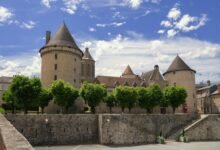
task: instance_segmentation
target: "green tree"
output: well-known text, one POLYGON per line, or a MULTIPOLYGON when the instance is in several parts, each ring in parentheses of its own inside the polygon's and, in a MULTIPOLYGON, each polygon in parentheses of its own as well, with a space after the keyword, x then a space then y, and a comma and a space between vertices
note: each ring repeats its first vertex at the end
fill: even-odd
POLYGON ((96 84, 84 82, 80 89, 80 94, 88 104, 91 108, 91 112, 94 113, 95 113, 95 107, 99 105, 100 103, 104 98, 107 94, 107 91, 104 85, 100 84, 96 84))
POLYGON ((17 105, 22 109, 23 109, 25 114, 27 114, 28 110, 32 107, 37 106, 37 104, 36 100, 39 95, 40 92, 42 87, 41 83, 39 78, 30 78, 20 75, 18 75, 13 78, 12 83, 11 83, 9 88, 11 89, 12 95, 14 95, 16 102, 17 105))
POLYGON ((52 94, 51 94, 50 90, 43 88, 42 88, 38 98, 38 106, 41 107, 41 111, 42 115, 44 112, 44 108, 49 104, 50 100, 54 99, 53 98, 52 94))
POLYGON ((113 93, 109 93, 105 98, 104 101, 109 108, 110 113, 112 113, 112 107, 116 106, 117 104, 117 102, 115 97, 113 93))
POLYGON ((173 113, 175 113, 176 108, 180 106, 182 104, 184 104, 187 96, 187 94, 186 90, 182 87, 175 86, 177 87, 172 86, 169 86, 165 87, 164 91, 164 95, 167 100, 173 109, 173 113))
POLYGON ((127 108, 129 109, 129 112, 131 112, 131 110, 134 106, 135 102, 136 104, 137 97, 137 93, 134 87, 123 86, 119 86, 114 89, 114 94, 117 101, 121 107, 122 108, 122 112, 124 112, 124 109, 127 108))
POLYGON ((155 84, 153 84, 146 88, 140 87, 137 88, 138 97, 138 101, 140 106, 141 107, 146 109, 148 113, 151 113, 152 112, 154 107, 158 105, 159 105, 163 98, 163 92, 161 90, 160 86, 155 84))
POLYGON ((163 93, 159 85, 155 84, 148 86, 147 89, 149 95, 150 107, 150 112, 152 112, 154 107, 158 106, 162 100, 163 98, 163 93))
POLYGON ((141 87, 137 87, 137 96, 138 94, 137 99, 139 103, 139 106, 147 110, 148 113, 150 113, 151 107, 151 102, 149 97, 149 93, 147 89, 148 88, 141 87))
POLYGON ((16 100, 10 89, 7 90, 3 93, 2 100, 6 102, 6 104, 11 108, 13 115, 15 113, 16 105, 16 100))
POLYGON ((74 87, 68 83, 63 81, 64 80, 57 80, 53 82, 51 86, 51 92, 54 98, 54 103, 55 103, 60 106, 64 108, 66 113, 68 113, 68 109, 73 105, 75 100, 76 100, 79 95, 78 89, 74 87))

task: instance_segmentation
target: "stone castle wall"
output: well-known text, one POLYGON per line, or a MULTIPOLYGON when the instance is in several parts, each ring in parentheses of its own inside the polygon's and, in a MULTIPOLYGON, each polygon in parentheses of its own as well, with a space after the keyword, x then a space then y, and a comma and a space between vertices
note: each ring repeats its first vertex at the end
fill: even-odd
POLYGON ((0 114, 0 150, 34 150, 34 149, 23 135, 16 130, 13 126, 4 116, 0 114))
MULTIPOLYGON (((174 71, 176 72, 171 72, 164 75, 164 77, 169 83, 169 85, 174 85, 181 86, 185 88, 187 92, 186 105, 187 103, 187 111, 188 113, 192 113, 197 112, 196 95, 195 78, 195 73, 192 71, 174 71)), ((177 112, 182 112, 182 106, 177 109, 177 112)))
POLYGON ((31 144, 36 146, 51 145, 62 145, 85 144, 127 144, 129 145, 134 144, 138 144, 155 143, 156 138, 161 130, 162 130, 165 136, 170 134, 174 129, 181 128, 187 123, 200 117, 196 114, 187 114, 175 115, 171 114, 161 115, 133 114, 101 114, 97 115, 87 114, 75 114, 73 115, 6 115, 6 117, 17 129, 20 132, 28 139, 31 144), (48 119, 48 122, 45 120, 48 119))
POLYGON ((220 115, 209 115, 209 116, 203 119, 197 123, 192 126, 190 126, 187 130, 186 128, 186 132, 185 132, 189 139, 189 141, 213 141, 220 140, 220 115))

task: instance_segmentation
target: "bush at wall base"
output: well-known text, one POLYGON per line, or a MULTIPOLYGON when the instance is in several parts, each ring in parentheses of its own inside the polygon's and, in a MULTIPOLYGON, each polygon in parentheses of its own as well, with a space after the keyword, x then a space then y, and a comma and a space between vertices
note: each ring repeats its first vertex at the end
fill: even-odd
POLYGON ((179 137, 179 142, 184 142, 185 143, 189 142, 188 138, 185 134, 185 130, 183 130, 179 137))
POLYGON ((160 131, 160 134, 157 138, 157 143, 160 144, 167 144, 165 142, 165 138, 163 136, 162 131, 160 131))
POLYGON ((4 114, 5 112, 5 110, 4 109, 0 107, 0 114, 4 114))

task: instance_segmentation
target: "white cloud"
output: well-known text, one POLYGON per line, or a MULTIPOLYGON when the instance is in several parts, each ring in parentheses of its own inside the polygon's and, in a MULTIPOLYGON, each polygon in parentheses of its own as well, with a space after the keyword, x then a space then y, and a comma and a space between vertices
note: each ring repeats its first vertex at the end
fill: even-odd
POLYGON ((39 76, 40 74, 40 68, 41 64, 40 57, 37 52, 38 51, 34 50, 34 53, 27 53, 15 56, 10 57, 6 57, 0 56, 0 63, 2 64, 1 67, 0 76, 12 76, 18 74, 20 74, 28 76, 39 76))
POLYGON ((143 1, 141 0, 128 0, 128 2, 131 7, 135 9, 139 8, 141 4, 143 1))
MULTIPOLYGON (((219 55, 220 57, 220 44, 211 43, 190 38, 186 38, 182 37, 169 39, 151 40, 147 40, 142 38, 136 40, 119 35, 114 38, 110 40, 93 40, 89 41, 90 50, 96 61, 96 75, 109 75, 120 76, 126 65, 130 64, 135 73, 140 74, 144 71, 148 71, 152 69, 155 64, 159 65, 162 72, 165 72, 168 67, 177 54, 179 54, 189 66, 197 71, 197 81, 207 80, 207 79, 220 81, 218 74, 219 74, 217 66, 220 62, 219 55)), ((82 42, 83 48, 86 44, 84 46, 82 42)), ((88 41, 87 44, 88 47, 88 41)))
POLYGON ((179 32, 173 29, 171 29, 167 31, 167 37, 170 38, 175 36, 175 35, 179 32))
POLYGON ((78 6, 83 0, 63 0, 65 7, 61 8, 62 11, 63 9, 63 11, 68 13, 72 15, 73 13, 74 15, 76 11, 78 6))
POLYGON ((107 24, 96 24, 97 27, 102 27, 103 28, 107 26, 107 24))
POLYGON ((141 39, 145 36, 141 33, 139 33, 135 31, 127 31, 126 34, 130 37, 134 39, 141 39))
POLYGON ((5 7, 1 6, 0 7, 0 24, 8 23, 10 21, 13 16, 13 15, 12 11, 5 7))
POLYGON ((124 22, 114 22, 107 24, 105 23, 101 24, 99 23, 95 25, 98 27, 104 28, 107 27, 113 27, 111 26, 115 27, 119 27, 124 25, 125 24, 126 24, 125 20, 124 22))
POLYGON ((90 27, 89 30, 91 32, 95 32, 97 30, 94 28, 90 27))
POLYGON ((176 23, 176 28, 185 32, 187 32, 198 29, 199 28, 202 26, 204 26, 207 21, 208 20, 206 15, 205 14, 201 16, 201 18, 191 16, 187 14, 185 15, 181 18, 179 22, 176 23))
POLYGON ((166 32, 163 30, 158 30, 158 32, 156 33, 160 34, 164 34, 166 32))
POLYGON ((110 24, 110 26, 113 25, 111 26, 117 27, 124 26, 122 25, 126 24, 125 20, 124 22, 114 22, 110 24))
POLYGON ((181 12, 175 5, 175 7, 171 9, 168 13, 167 18, 175 20, 179 19, 180 15, 181 17, 181 12))
POLYGON ((41 0, 41 4, 48 8, 51 8, 51 3, 56 1, 58 0, 41 0))
POLYGON ((28 29, 33 29, 35 27, 36 23, 33 21, 29 21, 27 22, 22 22, 20 26, 21 28, 28 29))
POLYGON ((170 21, 166 20, 163 20, 160 25, 166 27, 172 27, 173 26, 170 21))
MULTIPOLYGON (((165 28, 166 32, 163 33, 167 33, 167 37, 173 37, 178 34, 176 33, 184 32, 188 32, 199 29, 201 27, 205 25, 208 20, 207 16, 206 14, 202 14, 201 17, 193 16, 192 16, 188 14, 182 14, 179 8, 179 4, 175 4, 175 6, 169 10, 167 17, 167 20, 163 20, 160 25, 165 28)), ((158 32, 159 34, 163 34, 162 32, 158 32)))

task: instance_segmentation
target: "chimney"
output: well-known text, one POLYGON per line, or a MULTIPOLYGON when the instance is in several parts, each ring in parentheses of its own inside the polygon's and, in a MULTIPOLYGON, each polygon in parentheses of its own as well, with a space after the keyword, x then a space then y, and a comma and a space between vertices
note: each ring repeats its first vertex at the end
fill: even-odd
POLYGON ((211 81, 209 79, 207 82, 207 86, 210 86, 211 85, 211 81))
POLYGON ((87 47, 86 46, 85 51, 89 51, 89 48, 87 47))
POLYGON ((157 65, 155 65, 154 68, 155 70, 159 70, 159 66, 157 65))
POLYGON ((50 40, 51 36, 51 32, 50 31, 46 31, 46 45, 50 40))

